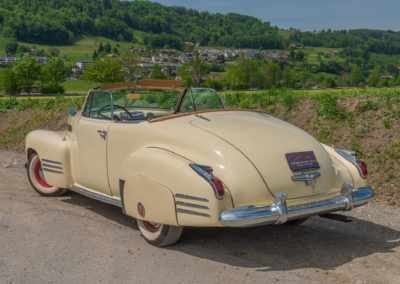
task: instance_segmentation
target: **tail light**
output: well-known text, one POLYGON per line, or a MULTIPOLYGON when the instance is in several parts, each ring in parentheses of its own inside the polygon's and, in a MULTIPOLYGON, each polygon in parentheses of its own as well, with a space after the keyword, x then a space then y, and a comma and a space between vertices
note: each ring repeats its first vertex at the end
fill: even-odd
POLYGON ((336 147, 335 151, 343 157, 352 163, 356 166, 362 178, 367 178, 368 173, 366 163, 356 158, 355 152, 338 149, 336 147))
POLYGON ((223 198, 225 193, 224 191, 224 187, 222 181, 213 175, 213 170, 211 167, 202 165, 190 164, 188 165, 193 169, 210 184, 214 191, 215 195, 218 199, 222 199, 223 198))
POLYGON ((366 178, 368 174, 367 166, 366 163, 360 160, 357 160, 356 163, 358 164, 360 171, 362 177, 366 178))

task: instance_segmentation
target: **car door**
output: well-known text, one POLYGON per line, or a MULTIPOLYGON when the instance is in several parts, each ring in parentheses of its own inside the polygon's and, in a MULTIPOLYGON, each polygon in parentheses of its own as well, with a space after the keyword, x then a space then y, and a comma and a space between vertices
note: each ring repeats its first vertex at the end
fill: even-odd
POLYGON ((76 127, 77 150, 76 163, 77 170, 76 173, 76 182, 80 185, 88 189, 94 190, 106 194, 111 194, 108 178, 107 165, 107 150, 108 132, 112 115, 112 93, 104 91, 93 91, 88 97, 80 119, 76 127))

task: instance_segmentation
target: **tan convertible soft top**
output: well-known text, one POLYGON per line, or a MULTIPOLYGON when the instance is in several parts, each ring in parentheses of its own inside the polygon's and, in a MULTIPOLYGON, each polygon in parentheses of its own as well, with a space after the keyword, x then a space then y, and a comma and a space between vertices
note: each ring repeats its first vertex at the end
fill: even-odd
POLYGON ((146 80, 141 80, 139 84, 136 84, 136 82, 128 82, 118 83, 106 84, 97 89, 99 90, 110 91, 114 90, 133 89, 142 89, 140 88, 147 89, 160 89, 173 90, 178 91, 182 96, 186 88, 181 86, 181 82, 180 81, 172 80, 154 80, 144 79, 146 80))

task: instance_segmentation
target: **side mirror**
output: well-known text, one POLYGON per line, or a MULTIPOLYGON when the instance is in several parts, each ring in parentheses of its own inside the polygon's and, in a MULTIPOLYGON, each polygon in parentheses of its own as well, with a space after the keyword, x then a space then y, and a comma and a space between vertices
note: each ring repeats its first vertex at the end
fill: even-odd
POLYGON ((69 111, 69 113, 71 116, 75 116, 77 114, 77 110, 73 107, 71 107, 69 111))

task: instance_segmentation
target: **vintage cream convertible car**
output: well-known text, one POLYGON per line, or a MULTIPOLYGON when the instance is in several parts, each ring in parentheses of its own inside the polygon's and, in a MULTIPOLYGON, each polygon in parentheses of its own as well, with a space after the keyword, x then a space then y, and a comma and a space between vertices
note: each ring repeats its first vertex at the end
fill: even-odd
POLYGON ((165 246, 175 243, 179 238, 184 226, 244 227, 286 223, 297 224, 314 215, 341 216, 329 212, 347 211, 367 203, 374 195, 373 190, 366 185, 367 168, 365 164, 357 159, 351 151, 340 150, 321 144, 301 129, 275 118, 260 110, 225 109, 224 103, 214 90, 202 88, 185 89, 176 81, 143 80, 138 84, 133 83, 110 84, 89 92, 81 112, 71 108, 66 131, 60 132, 37 130, 27 134, 26 143, 27 171, 30 183, 37 192, 45 196, 58 196, 68 189, 122 208, 124 214, 136 218, 141 233, 148 242, 157 246, 165 246))

